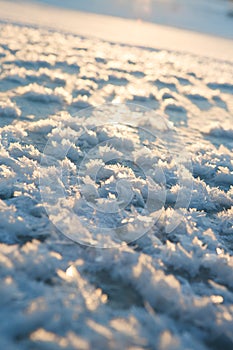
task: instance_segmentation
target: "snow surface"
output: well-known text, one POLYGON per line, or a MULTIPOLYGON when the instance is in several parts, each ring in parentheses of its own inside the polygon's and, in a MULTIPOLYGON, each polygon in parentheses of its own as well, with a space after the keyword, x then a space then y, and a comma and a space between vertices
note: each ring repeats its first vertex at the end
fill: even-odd
MULTIPOLYGON (((178 52, 134 47, 57 31, 2 22, 0 26, 0 140, 1 144, 0 165, 0 278, 0 343, 2 349, 164 349, 229 349, 233 348, 233 163, 232 159, 233 77, 232 63, 178 52), (92 228, 108 225, 114 229, 114 223, 120 218, 107 215, 97 216, 91 228, 84 223, 91 219, 88 211, 78 195, 78 184, 74 181, 85 154, 94 147, 99 154, 85 163, 82 190, 89 203, 102 180, 103 187, 97 204, 109 211, 109 204, 116 194, 111 189, 118 177, 125 179, 124 185, 134 191, 134 212, 140 213, 146 190, 150 184, 133 168, 132 163, 107 164, 97 183, 91 176, 100 163, 127 152, 148 171, 153 182, 165 185, 166 197, 159 216, 146 234, 129 244, 123 243, 110 249, 98 249, 85 245, 79 245, 66 238, 49 219, 45 209, 51 208, 51 198, 49 194, 41 199, 40 177, 51 175, 52 180, 61 165, 60 182, 67 191, 67 197, 82 218, 86 231, 80 226, 74 226, 76 234, 89 236, 89 245, 95 245, 92 228), (142 112, 139 116, 130 109, 123 109, 119 128, 109 124, 109 116, 117 103, 135 103, 156 111, 156 116, 164 116, 167 125, 177 133, 176 145, 180 143, 191 156, 193 171, 181 191, 176 166, 161 142, 157 144, 141 131, 144 127, 157 134, 159 126, 153 113, 142 112), (51 156, 56 155, 46 169, 39 166, 47 140, 52 141, 51 156), (188 207, 175 208, 178 193, 189 191, 192 185, 192 195, 188 207), (96 107, 114 101, 114 107, 105 107, 100 114, 90 110, 88 119, 82 109, 89 106, 96 107), (172 231, 165 229, 176 211, 183 218, 172 231), (134 126, 124 132, 121 128, 124 121, 134 126), (165 175, 165 184, 158 178, 159 170, 165 175), (112 139, 112 145, 98 143, 112 139), (94 125, 106 124, 101 128, 89 128, 94 125)), ((123 191, 122 196, 123 204, 129 199, 123 191)), ((156 197, 164 189, 155 187, 156 197)), ((113 240, 109 235, 107 245, 113 240)), ((65 219, 63 228, 68 229, 65 219)))
MULTIPOLYGON (((232 17, 233 5, 231 0, 157 0, 70 0, 62 1, 60 0, 28 0, 28 2, 34 2, 81 11, 107 15, 116 16, 123 18, 138 19, 149 22, 181 28, 203 33, 220 36, 233 39, 233 19, 232 17)), ((13 0, 21 3, 26 0, 13 0)))
MULTIPOLYGON (((53 6, 44 6, 41 4, 10 1, 4 1, 0 0, 0 19, 10 22, 40 26, 55 30, 70 32, 78 35, 91 37, 118 43, 152 48, 157 49, 165 49, 171 51, 177 51, 226 60, 233 62, 233 41, 229 39, 216 37, 217 36, 202 34, 188 30, 182 30, 171 26, 171 23, 167 26, 146 22, 108 16, 84 12, 74 11, 53 6)), ((226 23, 224 20, 220 28, 225 28, 226 23)), ((232 34, 233 28, 228 31, 232 34)))

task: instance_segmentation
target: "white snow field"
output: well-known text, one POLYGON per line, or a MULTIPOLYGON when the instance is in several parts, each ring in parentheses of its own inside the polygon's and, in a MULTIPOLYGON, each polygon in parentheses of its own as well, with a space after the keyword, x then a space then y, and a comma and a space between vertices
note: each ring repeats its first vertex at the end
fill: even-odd
MULTIPOLYGON (((212 38, 212 44, 207 42, 208 37, 193 34, 193 54, 187 44, 181 51, 181 42, 188 32, 171 32, 171 50, 157 48, 155 39, 150 48, 116 42, 101 37, 103 30, 91 37, 87 35, 88 22, 80 35, 69 27, 69 16, 76 16, 64 11, 64 31, 61 22, 57 21, 57 30, 53 12, 49 14, 53 28, 45 28, 46 23, 34 26, 35 11, 31 8, 31 17, 8 11, 5 3, 0 9, 0 96, 0 289, 0 348, 11 350, 105 349, 206 350, 232 350, 233 346, 233 137, 233 64, 230 56, 232 41, 212 38), (182 168, 178 168, 173 149, 182 156, 182 168), (79 220, 71 221, 70 209, 79 220), (211 44, 212 52, 204 51, 211 44), (145 205, 149 193, 150 204, 145 205), (173 40, 177 35, 176 50, 173 40), (95 248, 100 245, 109 249, 95 248)), ((61 19, 62 12, 56 11, 57 19, 61 19)), ((77 14, 77 22, 85 20, 77 14)))
POLYGON ((233 5, 232 0, 145 0, 68 0, 64 1, 60 0, 13 0, 23 4, 23 2, 43 4, 93 13, 113 16, 117 16, 123 18, 138 19, 149 22, 191 30, 198 32, 220 36, 233 39, 233 19, 232 21, 233 5))

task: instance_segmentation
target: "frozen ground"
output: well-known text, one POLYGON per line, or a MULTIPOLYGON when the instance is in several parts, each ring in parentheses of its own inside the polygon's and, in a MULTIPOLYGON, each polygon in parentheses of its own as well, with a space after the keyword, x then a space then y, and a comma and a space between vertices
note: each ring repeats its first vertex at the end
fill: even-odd
MULTIPOLYGON (((0 26, 0 139, 1 143, 0 168, 0 242, 0 332, 2 349, 155 349, 167 350, 196 349, 233 350, 233 209, 233 163, 232 159, 233 141, 232 119, 233 115, 233 68, 231 62, 172 51, 147 49, 69 34, 59 31, 2 22, 0 26), (79 186, 72 182, 85 155, 94 145, 105 162, 108 157, 124 157, 124 152, 131 154, 135 161, 148 171, 151 179, 161 187, 155 190, 157 201, 162 190, 166 189, 166 201, 157 221, 145 235, 131 244, 104 250, 75 244, 59 232, 49 220, 42 204, 39 187, 40 159, 48 138, 53 141, 53 151, 60 154, 56 165, 62 165, 62 180, 69 200, 85 224, 89 219, 89 212, 78 195, 79 186), (174 213, 177 195, 180 191, 176 165, 161 144, 156 144, 144 135, 143 147, 139 148, 142 137, 140 128, 147 127, 155 134, 158 128, 152 113, 141 113, 139 121, 131 110, 122 112, 122 120, 136 126, 126 131, 108 125, 97 130, 88 131, 88 125, 106 123, 112 112, 110 106, 97 116, 93 113, 89 119, 84 118, 81 111, 84 107, 101 105, 107 102, 134 103, 156 110, 158 115, 164 116, 170 129, 177 132, 178 140, 191 155, 193 172, 182 188, 184 194, 193 186, 189 208, 181 210, 182 220, 173 231, 165 230, 174 213), (110 139, 114 140, 112 149, 97 143, 110 139), (160 170, 166 175, 163 187, 157 175, 160 170), (59 152, 67 145, 71 148, 66 157, 59 152), (81 130, 85 137, 79 138, 81 130)), ((82 188, 88 201, 96 188, 107 211, 115 193, 108 188, 120 177, 134 192, 134 213, 140 213, 145 195, 145 188, 149 188, 148 180, 135 171, 131 163, 108 164, 103 166, 104 171, 97 183, 90 178, 94 165, 87 162, 85 169, 90 175, 82 178, 82 188)), ((99 215, 86 230, 77 225, 73 231, 83 236, 96 234, 95 228, 107 225, 115 229, 111 215, 99 215)), ((46 208, 51 207, 51 196, 44 196, 46 208)), ((48 168, 52 178, 56 173, 56 168, 48 168)), ((48 177, 48 192, 53 184, 48 177)), ((42 168, 42 176, 47 176, 47 170, 42 168)), ((95 239, 88 241, 94 245, 95 239)))
POLYGON ((158 49, 165 49, 171 51, 189 52, 193 54, 226 60, 233 62, 233 41, 229 39, 212 36, 191 31, 178 29, 170 26, 166 26, 144 22, 84 12, 74 11, 51 6, 43 6, 40 4, 20 2, 10 1, 0 1, 0 18, 16 23, 35 25, 45 27, 51 29, 69 32, 76 34, 105 40, 122 44, 127 44, 158 49))

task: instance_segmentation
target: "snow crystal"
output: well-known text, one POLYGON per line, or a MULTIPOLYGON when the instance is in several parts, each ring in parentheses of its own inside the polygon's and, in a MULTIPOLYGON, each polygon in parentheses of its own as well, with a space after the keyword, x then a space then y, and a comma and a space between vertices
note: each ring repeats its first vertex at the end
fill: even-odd
POLYGON ((1 348, 8 349, 141 349, 182 350, 232 349, 233 303, 233 237, 233 195, 232 88, 233 72, 231 63, 179 53, 131 47, 44 29, 1 23, 0 62, 3 69, 0 74, 0 268, 1 348), (101 104, 97 109, 80 109, 101 104), (134 101, 144 106, 130 105, 134 101), (98 249, 94 246, 99 246, 112 249, 98 249), (178 166, 178 153, 182 164, 178 166))

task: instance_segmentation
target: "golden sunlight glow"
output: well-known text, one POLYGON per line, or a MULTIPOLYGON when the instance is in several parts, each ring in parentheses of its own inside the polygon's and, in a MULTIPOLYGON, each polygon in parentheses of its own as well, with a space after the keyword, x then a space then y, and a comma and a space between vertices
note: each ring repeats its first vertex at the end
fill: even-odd
POLYGON ((66 276, 69 278, 75 278, 76 274, 77 276, 77 271, 75 267, 72 265, 68 267, 66 271, 66 276))
POLYGON ((212 302, 215 304, 219 304, 223 303, 224 300, 222 296, 218 295, 213 295, 210 297, 212 302))

